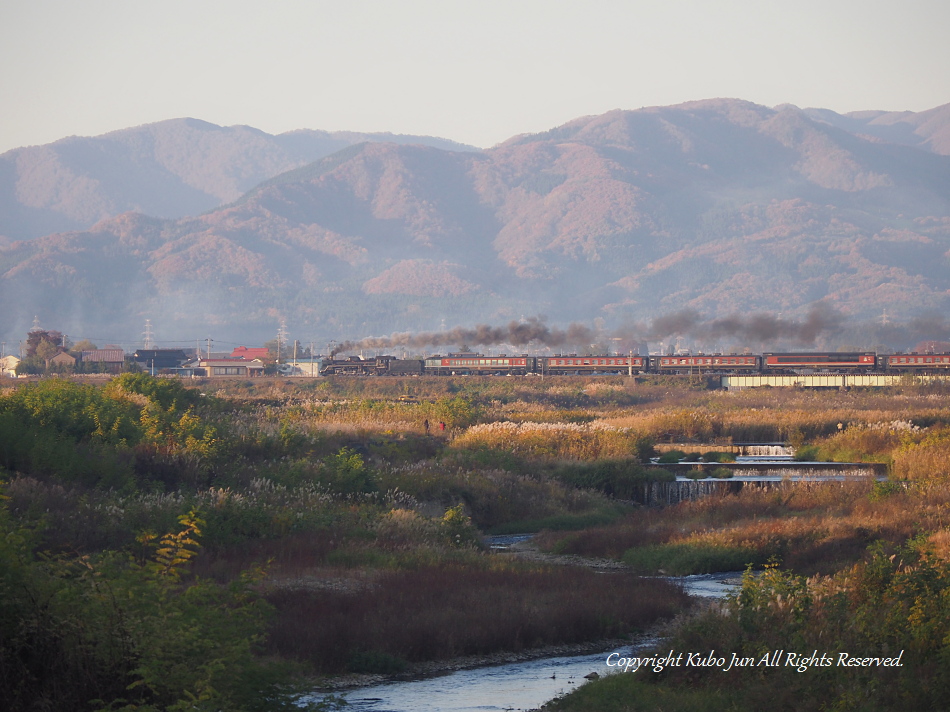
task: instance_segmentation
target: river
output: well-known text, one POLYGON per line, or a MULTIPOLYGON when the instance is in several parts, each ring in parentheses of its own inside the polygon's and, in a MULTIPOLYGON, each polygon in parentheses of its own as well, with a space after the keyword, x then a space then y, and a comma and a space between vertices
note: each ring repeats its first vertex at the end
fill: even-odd
MULTIPOLYGON (((356 712, 495 712, 537 709, 547 701, 571 691, 586 682, 585 676, 593 672, 603 676, 616 670, 606 666, 605 661, 613 651, 623 656, 657 644, 656 638, 593 654, 556 657, 456 671, 446 675, 418 680, 393 682, 350 690, 341 695, 348 703, 347 709, 356 712)), ((742 572, 722 573, 669 578, 681 583, 690 594, 700 597, 720 598, 733 591, 741 580, 742 572)), ((491 545, 504 546, 501 542, 493 540, 491 545)), ((322 699, 322 694, 311 699, 322 699)))

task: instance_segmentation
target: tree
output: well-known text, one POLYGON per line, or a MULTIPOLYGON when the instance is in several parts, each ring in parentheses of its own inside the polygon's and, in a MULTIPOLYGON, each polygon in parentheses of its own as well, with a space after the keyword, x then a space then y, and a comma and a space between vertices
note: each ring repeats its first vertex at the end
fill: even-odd
POLYGON ((42 330, 38 329, 29 331, 27 342, 26 356, 29 357, 37 355, 37 350, 41 344, 48 344, 54 347, 55 351, 49 356, 44 359, 50 358, 60 351, 66 350, 63 347, 63 336, 61 332, 50 330, 42 330))
POLYGON ((62 349, 49 341, 42 341, 37 344, 34 354, 37 357, 45 361, 48 369, 50 359, 56 356, 62 349))
POLYGON ((95 350, 98 348, 96 344, 87 339, 83 339, 74 345, 71 350, 75 352, 88 351, 95 350))

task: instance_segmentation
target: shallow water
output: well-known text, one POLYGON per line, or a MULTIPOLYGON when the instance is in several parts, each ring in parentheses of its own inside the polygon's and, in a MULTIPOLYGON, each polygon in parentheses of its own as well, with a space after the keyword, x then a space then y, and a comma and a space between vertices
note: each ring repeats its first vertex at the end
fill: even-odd
MULTIPOLYGON (((346 709, 361 712, 482 712, 535 709, 557 696, 571 691, 586 682, 584 676, 592 672, 604 675, 615 669, 606 667, 605 660, 610 653, 629 654, 631 645, 616 649, 591 655, 558 657, 459 671, 440 677, 413 681, 389 683, 350 691, 342 695, 349 705, 346 709)), ((638 649, 656 643, 646 640, 638 649)))
MULTIPOLYGON (((607 656, 614 652, 623 656, 656 645, 658 639, 647 639, 635 645, 625 646, 594 654, 556 657, 458 671, 439 677, 410 681, 388 683, 349 691, 342 694, 348 705, 346 709, 358 712, 481 712, 531 710, 558 696, 570 692, 588 681, 583 677, 593 671, 603 676, 617 670, 606 666, 607 656)), ((721 598, 734 591, 741 582, 742 571, 666 578, 679 583, 692 595, 708 598, 721 598)), ((515 542, 502 542, 503 537, 490 537, 490 545, 508 545, 515 542)), ((531 535, 516 535, 518 541, 522 541, 531 535)), ((323 695, 315 695, 312 699, 322 699, 323 695)))

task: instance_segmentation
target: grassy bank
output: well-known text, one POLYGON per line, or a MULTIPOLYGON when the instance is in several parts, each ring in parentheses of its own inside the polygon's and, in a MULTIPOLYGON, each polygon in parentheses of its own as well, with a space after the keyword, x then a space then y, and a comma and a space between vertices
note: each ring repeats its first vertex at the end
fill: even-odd
MULTIPOLYGON (((294 676, 361 670, 392 672, 417 661, 624 635, 684 608, 684 597, 661 582, 561 568, 553 570, 503 564, 479 545, 482 533, 546 530, 537 539, 549 551, 623 560, 637 573, 683 573, 729 569, 779 560, 785 573, 747 595, 748 607, 696 619, 676 645, 712 645, 717 636, 744 651, 779 643, 781 635, 812 646, 821 631, 782 617, 793 589, 800 615, 828 621, 827 631, 865 630, 864 638, 841 638, 862 649, 905 642, 903 631, 940 634, 944 612, 911 591, 944 597, 939 557, 948 550, 950 418, 940 388, 838 393, 779 391, 710 392, 694 384, 661 379, 355 379, 204 382, 198 391, 175 381, 135 375, 91 385, 52 378, 0 394, 0 462, 5 478, 0 569, 3 598, 0 685, 15 709, 27 709, 39 698, 65 709, 151 708, 246 709, 292 707, 294 676), (633 508, 628 501, 646 483, 670 477, 646 462, 656 441, 715 443, 749 440, 788 440, 816 457, 884 462, 909 485, 785 486, 657 509, 633 508), (890 612, 888 629, 861 623, 871 613, 861 596, 890 612), (447 425, 426 435, 423 421, 447 425)), ((737 676, 735 689, 715 677, 674 677, 625 677, 648 705, 731 705, 739 688, 755 693, 755 681, 737 676)), ((931 690, 943 683, 921 655, 911 659, 931 690)))

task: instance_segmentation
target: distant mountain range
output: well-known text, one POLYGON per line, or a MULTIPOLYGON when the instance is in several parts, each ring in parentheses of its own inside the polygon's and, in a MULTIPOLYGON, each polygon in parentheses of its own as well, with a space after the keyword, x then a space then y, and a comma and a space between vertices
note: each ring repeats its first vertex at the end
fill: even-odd
POLYGON ((243 126, 225 129, 188 118, 0 155, 0 217, 6 243, 0 246, 0 336, 21 339, 36 314, 44 326, 91 337, 133 341, 149 317, 160 339, 207 337, 251 343, 271 338, 282 318, 296 338, 336 339, 546 315, 553 324, 577 320, 613 327, 688 308, 713 317, 767 310, 795 319, 820 300, 856 323, 887 314, 891 322, 950 307, 950 105, 919 113, 862 112, 845 115, 819 109, 769 108, 738 100, 717 99, 581 118, 541 134, 519 136, 484 152, 440 139, 303 132, 271 136, 243 126))
POLYGON ((350 145, 365 142, 411 143, 458 151, 479 149, 443 139, 419 136, 300 130, 274 136, 247 126, 223 127, 195 119, 174 119, 91 137, 69 137, 48 145, 19 148, 0 155, 0 238, 25 239, 65 231, 86 229, 101 220, 130 210, 161 218, 178 218, 208 211, 237 198, 266 179, 322 158, 350 145))

